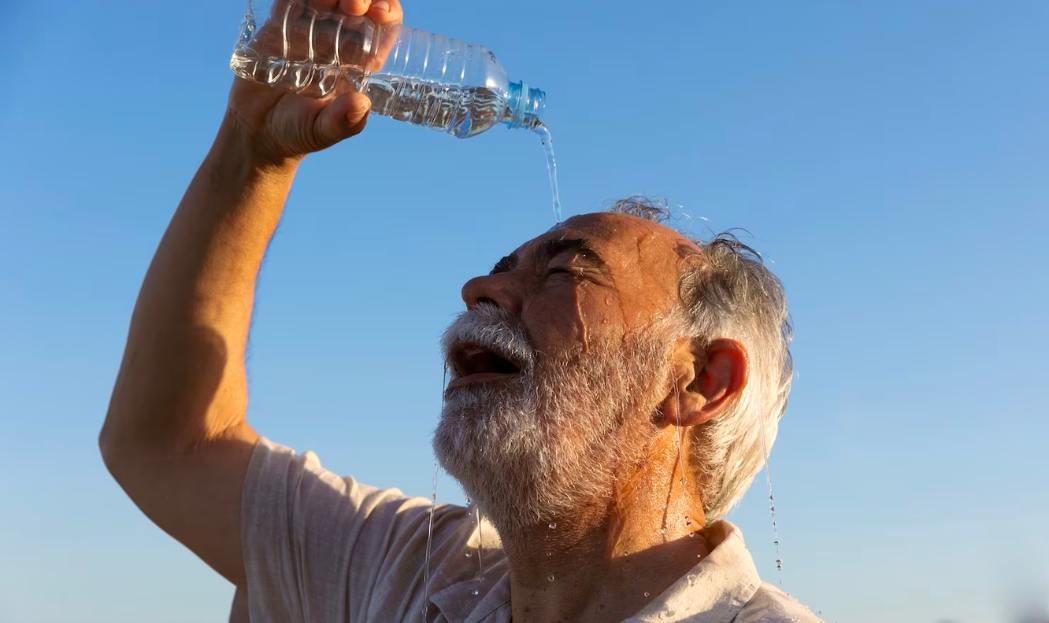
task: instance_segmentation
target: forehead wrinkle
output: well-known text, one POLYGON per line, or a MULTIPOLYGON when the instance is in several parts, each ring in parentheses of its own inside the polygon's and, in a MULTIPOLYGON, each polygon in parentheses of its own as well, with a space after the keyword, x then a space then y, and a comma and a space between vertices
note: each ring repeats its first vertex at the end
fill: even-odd
MULTIPOLYGON (((664 272, 659 269, 664 266, 670 268, 670 256, 690 263, 703 256, 702 251, 694 242, 679 232, 662 224, 628 215, 600 212, 573 216, 551 228, 541 236, 526 243, 513 254, 520 259, 535 248, 535 244, 544 244, 557 238, 556 233, 562 239, 577 237, 584 240, 595 254, 603 256, 611 274, 611 268, 615 266, 627 272, 639 271, 646 281, 656 278, 664 272), (649 243, 655 243, 667 241, 667 261, 657 260, 653 266, 645 266, 645 257, 651 257, 652 253, 641 254, 642 243, 651 248, 649 243), (624 261, 629 253, 631 238, 636 252, 637 266, 625 266, 624 261), (605 255, 604 250, 598 253, 597 246, 607 249, 609 255, 605 255)), ((676 278, 683 272, 684 267, 679 261, 673 265, 676 278)))

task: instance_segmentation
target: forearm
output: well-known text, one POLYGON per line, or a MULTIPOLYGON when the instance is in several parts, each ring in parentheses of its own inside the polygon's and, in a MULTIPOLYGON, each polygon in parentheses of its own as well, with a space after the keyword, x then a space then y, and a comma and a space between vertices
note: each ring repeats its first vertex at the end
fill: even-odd
POLYGON ((212 148, 186 192, 158 248, 146 276, 133 314, 127 345, 102 434, 103 451, 109 454, 130 450, 130 446, 177 450, 195 447, 233 431, 244 424, 247 396, 244 366, 244 353, 249 331, 257 275, 265 250, 278 224, 298 161, 264 162, 253 156, 255 152, 245 134, 227 117, 212 148))

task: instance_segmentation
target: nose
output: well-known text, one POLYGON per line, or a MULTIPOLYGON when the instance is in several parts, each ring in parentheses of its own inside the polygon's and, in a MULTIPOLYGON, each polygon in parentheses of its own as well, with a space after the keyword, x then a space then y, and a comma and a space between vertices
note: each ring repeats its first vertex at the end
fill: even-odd
POLYGON ((516 284, 510 273, 499 273, 494 275, 475 277, 464 284, 461 295, 468 309, 473 309, 481 303, 493 304, 518 317, 521 311, 520 284, 516 284))

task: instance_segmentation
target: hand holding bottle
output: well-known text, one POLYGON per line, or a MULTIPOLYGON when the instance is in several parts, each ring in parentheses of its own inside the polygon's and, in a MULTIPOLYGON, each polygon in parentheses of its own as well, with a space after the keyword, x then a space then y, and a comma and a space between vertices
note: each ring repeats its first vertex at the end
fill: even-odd
POLYGON ((238 76, 280 90, 322 99, 348 92, 362 92, 370 99, 373 113, 462 138, 473 137, 498 125, 532 130, 539 126, 546 94, 521 82, 511 82, 505 69, 487 48, 401 25, 399 7, 360 0, 248 0, 240 34, 229 65, 238 76))
MULTIPOLYGON (((359 133, 365 126, 371 104, 367 97, 339 81, 340 86, 319 99, 316 93, 294 93, 237 77, 232 87, 229 98, 229 117, 250 142, 252 148, 261 159, 276 162, 300 159, 309 153, 322 150, 359 133)), ((291 59, 291 66, 300 55, 304 61, 312 54, 331 53, 336 48, 342 51, 344 60, 355 53, 360 56, 359 44, 345 36, 349 25, 385 24, 400 23, 403 14, 399 0, 277 0, 254 37, 257 49, 282 51, 274 56, 291 59), (314 37, 285 37, 284 33, 308 28, 314 37), (312 51, 290 46, 298 41, 311 41, 312 51), (316 50, 328 45, 330 50, 316 50)), ((380 67, 392 42, 380 40, 378 48, 369 56, 373 71, 380 67)), ((281 68, 285 73, 294 72, 296 67, 281 68)), ((311 63, 309 71, 318 71, 311 63)))

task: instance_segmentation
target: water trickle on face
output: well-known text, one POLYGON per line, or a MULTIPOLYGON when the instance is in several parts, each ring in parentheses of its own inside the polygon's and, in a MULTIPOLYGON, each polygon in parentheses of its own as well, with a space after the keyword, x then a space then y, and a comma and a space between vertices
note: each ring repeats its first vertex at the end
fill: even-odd
POLYGON ((582 284, 579 284, 575 293, 576 318, 582 346, 584 352, 589 352, 589 331, 585 319, 585 315, 582 308, 582 299, 583 293, 582 288, 582 284))
POLYGON ((548 128, 541 123, 534 128, 534 132, 540 137, 545 153, 553 200, 553 209, 556 223, 562 222, 562 217, 557 178, 557 169, 551 134, 548 128))

